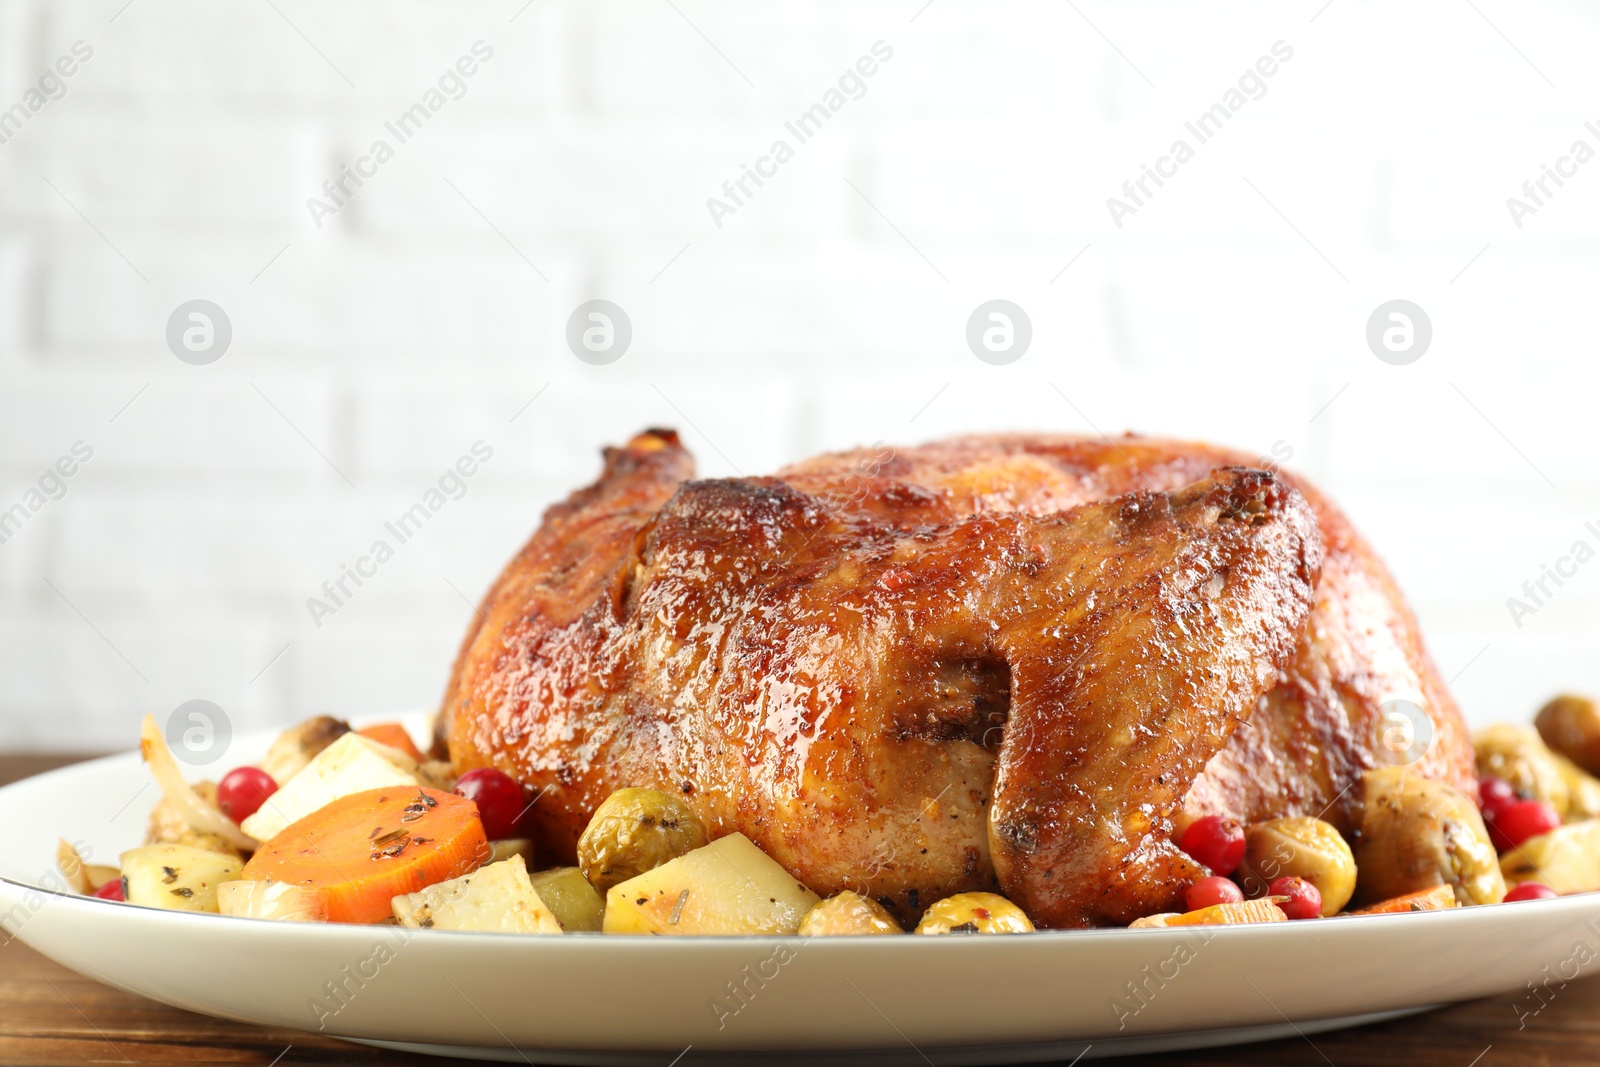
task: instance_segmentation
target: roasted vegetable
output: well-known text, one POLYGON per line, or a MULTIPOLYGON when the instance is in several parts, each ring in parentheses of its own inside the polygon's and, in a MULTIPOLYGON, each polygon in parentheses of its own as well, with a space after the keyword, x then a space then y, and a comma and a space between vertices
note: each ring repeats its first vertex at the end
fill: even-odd
POLYGON ((1360 902, 1382 901, 1442 884, 1449 885, 1462 904, 1499 903, 1506 889, 1497 858, 1475 802, 1446 784, 1420 777, 1413 769, 1394 767, 1368 771, 1364 777, 1365 807, 1361 832, 1353 853, 1358 871, 1356 894, 1360 902))
POLYGON ((409 732, 398 722, 385 722, 361 728, 355 732, 363 736, 404 753, 416 763, 422 763, 426 758, 416 745, 409 732))
POLYGON ((453 930, 539 934, 560 934, 562 927, 531 884, 522 857, 514 856, 456 878, 429 886, 415 893, 394 897, 391 903, 393 914, 403 926, 453 930))
POLYGON ((1600 781, 1560 753, 1552 752, 1551 758, 1568 787, 1568 806, 1563 818, 1569 822, 1600 818, 1600 781))
MULTIPOLYGON (((185 816, 186 804, 170 800, 164 793, 151 810, 146 829, 145 844, 178 843, 180 837, 194 832, 185 816)), ((199 801, 221 814, 217 802, 217 787, 215 782, 208 780, 191 783, 189 788, 199 801)))
POLYGON ((820 898, 790 875, 742 834, 734 833, 681 856, 611 888, 607 894, 603 928, 606 933, 673 934, 795 934, 802 918, 820 898))
POLYGON ((600 805, 577 844, 578 865, 594 887, 602 892, 706 844, 709 838, 697 815, 678 797, 655 789, 628 788, 615 792, 600 805))
POLYGON ((58 843, 56 855, 58 866, 68 885, 76 892, 83 895, 91 895, 108 882, 121 878, 118 868, 88 863, 71 843, 61 839, 58 843))
MULTIPOLYGON (((233 844, 233 837, 223 837, 217 833, 206 833, 190 829, 184 822, 178 808, 172 801, 162 798, 150 813, 150 826, 143 838, 146 845, 186 845, 190 848, 202 848, 209 853, 221 853, 241 860, 249 850, 233 844)), ((194 794, 203 799, 209 795, 216 795, 216 786, 210 782, 197 782, 194 794)))
POLYGON ((412 785, 378 788, 342 797, 293 824, 260 847, 243 870, 243 879, 284 882, 321 892, 330 922, 374 923, 392 914, 391 899, 473 871, 489 853, 476 807, 464 798, 412 785))
POLYGON ((273 743, 259 766, 281 786, 285 784, 332 743, 351 731, 347 722, 327 716, 318 716, 306 720, 281 734, 273 743))
POLYGON ((1484 728, 1474 733, 1473 742, 1479 776, 1495 776, 1509 783, 1521 798, 1549 802, 1560 816, 1566 817, 1570 803, 1570 794, 1566 778, 1537 731, 1530 727, 1499 723, 1484 728))
MULTIPOLYGON (((231 842, 235 839, 217 834, 197 831, 190 827, 185 816, 187 803, 176 803, 164 796, 151 811, 145 839, 146 844, 181 844, 242 858, 242 850, 231 842)), ((194 796, 207 805, 216 807, 217 785, 207 780, 192 784, 194 796)))
POLYGON ((968 892, 941 899, 927 909, 914 932, 933 935, 971 933, 992 934, 1033 932, 1034 926, 1022 909, 1004 897, 997 894, 982 892, 968 892))
POLYGON ((218 907, 221 914, 227 916, 285 921, 324 922, 328 919, 325 896, 318 890, 276 881, 236 880, 222 883, 218 888, 218 907))
POLYGON ((1551 700, 1537 713, 1534 722, 1539 734, 1550 749, 1563 755, 1589 774, 1600 774, 1600 708, 1592 698, 1576 695, 1560 695, 1551 700))
POLYGON ((1600 821, 1589 820, 1560 826, 1544 834, 1529 838, 1501 857, 1501 870, 1508 883, 1535 881, 1543 883, 1561 894, 1600 890, 1600 821))
POLYGON ((259 840, 265 841, 275 837, 290 824, 344 797, 374 789, 388 788, 400 795, 417 786, 414 763, 402 753, 358 734, 347 733, 327 747, 273 795, 256 813, 244 820, 241 830, 259 840))
POLYGON ((1245 857, 1236 875, 1248 897, 1265 896, 1272 882, 1279 877, 1297 876, 1315 885, 1322 898, 1322 914, 1329 917, 1342 909, 1353 896, 1357 878, 1357 867, 1350 847, 1332 825, 1313 817, 1289 817, 1258 823, 1247 828, 1245 857))
POLYGON ((1184 913, 1164 913, 1141 918, 1130 924, 1130 928, 1168 927, 1200 925, 1225 925, 1288 921, 1287 916, 1276 904, 1281 898, 1259 898, 1241 902, 1219 904, 1184 913))
POLYGON ((205 800, 187 783, 153 716, 147 715, 141 725, 141 753, 170 808, 168 814, 162 816, 163 822, 170 820, 173 825, 184 824, 197 833, 213 835, 232 848, 249 851, 257 842, 225 815, 214 805, 215 789, 211 789, 211 801, 205 800))
POLYGON ((419 783, 425 786, 447 792, 454 791, 457 778, 453 765, 447 761, 439 760, 428 760, 417 765, 416 772, 419 783))
POLYGON ((533 840, 525 838, 511 838, 513 839, 491 840, 489 844, 490 853, 485 864, 499 862, 520 855, 526 864, 533 864, 535 852, 533 840))
POLYGON ((566 932, 598 932, 602 930, 605 905, 604 899, 576 867, 564 867, 534 873, 530 876, 531 884, 566 932))
POLYGON ((1450 886, 1441 884, 1428 889, 1420 890, 1385 900, 1365 908, 1344 914, 1357 915, 1393 914, 1453 909, 1461 906, 1456 893, 1450 886))
POLYGON ((235 858, 218 853, 176 844, 159 844, 139 847, 123 853, 120 857, 124 895, 127 903, 168 910, 218 912, 218 886, 240 877, 240 862, 235 858))
POLYGON ((843 891, 818 903, 807 912, 797 932, 805 937, 820 936, 900 934, 904 932, 888 911, 876 902, 851 891, 843 891))

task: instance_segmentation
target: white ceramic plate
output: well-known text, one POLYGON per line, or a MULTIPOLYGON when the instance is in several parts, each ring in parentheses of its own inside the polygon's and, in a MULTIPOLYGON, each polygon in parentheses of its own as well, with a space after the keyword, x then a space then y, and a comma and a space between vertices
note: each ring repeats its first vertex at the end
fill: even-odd
MULTIPOLYGON (((267 922, 152 910, 50 892, 56 838, 87 843, 99 863, 138 843, 157 792, 135 753, 61 769, 0 790, 0 922, 35 949, 84 975, 165 1003, 224 1018, 314 1031, 376 1044, 466 1057, 562 1064, 669 1063, 775 1054, 843 1064, 1021 1062, 1173 1049, 1306 1034, 1503 992, 1510 1010, 1535 982, 1600 953, 1600 894, 1455 911, 1211 929, 1081 931, 967 938, 629 938, 577 935, 530 937, 267 922)), ((260 755, 269 737, 242 739, 211 773, 260 755)))

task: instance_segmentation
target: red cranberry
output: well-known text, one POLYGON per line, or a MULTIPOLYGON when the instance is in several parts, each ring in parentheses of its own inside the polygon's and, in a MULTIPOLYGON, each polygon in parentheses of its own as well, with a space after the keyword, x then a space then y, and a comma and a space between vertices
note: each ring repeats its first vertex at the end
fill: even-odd
POLYGON ((490 840, 501 840, 519 837, 519 824, 527 803, 521 785, 507 775, 495 768, 483 767, 466 772, 457 781, 455 793, 474 802, 481 817, 486 837, 490 840))
POLYGON ((1485 820, 1495 819, 1506 808, 1520 800, 1511 784, 1502 778, 1491 776, 1484 776, 1479 781, 1480 793, 1479 806, 1485 820))
POLYGON ((229 771, 217 785, 217 803, 222 812, 236 823, 241 822, 257 812, 267 799, 278 790, 278 783, 264 771, 254 766, 242 766, 229 771))
POLYGON ((1514 902, 1541 899, 1551 899, 1560 896, 1555 890, 1547 885, 1536 882, 1523 882, 1508 891, 1504 898, 1504 902, 1514 902))
POLYGON ((1561 825, 1561 819, 1552 805, 1545 801, 1531 800, 1519 800, 1505 807, 1492 819, 1486 820, 1486 826, 1497 850, 1502 853, 1510 851, 1529 839, 1548 832, 1561 825))
POLYGON ((1239 866, 1245 853, 1246 841, 1243 829, 1237 822, 1218 815, 1209 815, 1196 820, 1185 830, 1179 843, 1181 850, 1211 870, 1214 875, 1231 875, 1239 866))
POLYGON ((1208 876, 1200 879, 1188 888, 1185 898, 1186 908, 1192 911, 1220 904, 1243 902, 1244 897, 1241 889, 1229 879, 1219 876, 1208 876))
POLYGON ((1297 876, 1284 876, 1273 880, 1268 891, 1270 896, 1284 896, 1287 900, 1275 902, 1290 920, 1318 918, 1322 916, 1322 901, 1320 892, 1314 884, 1297 876))

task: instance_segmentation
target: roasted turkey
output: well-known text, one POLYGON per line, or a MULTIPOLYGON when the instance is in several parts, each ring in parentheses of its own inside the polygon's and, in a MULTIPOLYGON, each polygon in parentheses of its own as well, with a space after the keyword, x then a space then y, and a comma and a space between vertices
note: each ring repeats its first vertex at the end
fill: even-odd
POLYGON ((1204 871, 1172 844, 1175 826, 1212 811, 1248 820, 1307 813, 1350 827, 1360 773, 1379 762, 1385 700, 1405 697, 1427 710, 1433 739, 1417 770, 1470 788, 1472 759, 1459 714, 1420 645, 1415 623, 1388 574, 1335 508, 1303 482, 1210 446, 1147 439, 998 436, 822 456, 765 478, 694 481, 692 459, 670 431, 650 431, 607 453, 601 480, 557 505, 489 591, 465 638, 439 715, 436 745, 463 768, 494 765, 539 792, 533 809, 545 860, 568 863, 592 811, 615 789, 647 785, 681 794, 715 835, 740 830, 817 892, 857 889, 908 921, 949 893, 998 888, 1052 928, 1112 924, 1180 906, 1184 889, 1204 871))

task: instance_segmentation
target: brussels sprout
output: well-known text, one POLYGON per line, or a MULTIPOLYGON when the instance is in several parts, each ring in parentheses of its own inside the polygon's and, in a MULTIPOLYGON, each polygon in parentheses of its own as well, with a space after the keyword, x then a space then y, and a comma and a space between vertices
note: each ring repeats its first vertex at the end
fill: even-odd
POLYGON ((1361 833, 1354 852, 1358 873, 1357 892, 1362 902, 1380 901, 1443 884, 1450 885, 1461 905, 1499 903, 1507 891, 1499 861, 1475 803, 1459 791, 1443 783, 1423 778, 1405 768, 1385 768, 1367 772, 1364 781, 1366 801, 1361 833))
POLYGON ((1479 776, 1494 776, 1507 781, 1521 797, 1549 802, 1559 815, 1566 816, 1571 803, 1570 787, 1555 756, 1533 728, 1503 723, 1498 723, 1477 731, 1472 738, 1479 776))
POLYGON ((1291 817, 1270 820, 1247 827, 1245 856, 1237 876, 1247 896, 1258 897, 1266 894, 1272 881, 1282 876, 1297 876, 1315 885, 1321 896, 1323 917, 1334 915, 1348 903, 1354 892, 1357 878, 1357 867, 1350 847, 1332 825, 1313 817, 1291 817))
POLYGON ((916 929, 917 934, 951 934, 970 933, 997 934, 1031 932, 1036 928, 1020 907, 998 894, 982 892, 969 892, 955 895, 939 901, 928 909, 916 929))
POLYGON ((901 934, 903 930, 886 909, 870 899, 848 890, 821 901, 807 912, 799 927, 799 935, 806 936, 901 934))
POLYGON ((633 878, 708 843, 706 829, 691 809, 680 798, 655 789, 630 788, 617 791, 602 803, 578 841, 578 865, 591 884, 603 894, 613 886, 633 878))

